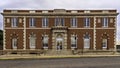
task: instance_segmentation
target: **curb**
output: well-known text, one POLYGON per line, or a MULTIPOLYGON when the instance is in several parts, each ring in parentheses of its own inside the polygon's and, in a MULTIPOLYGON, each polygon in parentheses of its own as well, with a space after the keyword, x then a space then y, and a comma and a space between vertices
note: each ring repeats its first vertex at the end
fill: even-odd
POLYGON ((0 60, 11 60, 24 59, 57 59, 70 58, 96 58, 109 57, 120 57, 120 55, 63 55, 49 56, 41 56, 31 55, 33 56, 29 55, 25 56, 26 55, 22 56, 24 55, 20 56, 21 55, 17 56, 19 55, 2 55, 1 57, 0 55, 0 60))

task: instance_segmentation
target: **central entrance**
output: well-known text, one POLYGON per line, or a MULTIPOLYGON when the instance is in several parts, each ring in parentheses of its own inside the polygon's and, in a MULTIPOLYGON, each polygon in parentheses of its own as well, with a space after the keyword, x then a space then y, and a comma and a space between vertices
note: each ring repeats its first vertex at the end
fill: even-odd
POLYGON ((61 51, 62 50, 63 51, 67 49, 67 32, 68 28, 64 26, 63 28, 63 26, 59 27, 55 26, 56 27, 52 27, 51 31, 52 29, 52 50, 55 51, 53 50, 61 51))
POLYGON ((62 50, 64 45, 64 41, 63 43, 64 40, 62 34, 58 34, 56 38, 56 49, 58 50, 62 50))

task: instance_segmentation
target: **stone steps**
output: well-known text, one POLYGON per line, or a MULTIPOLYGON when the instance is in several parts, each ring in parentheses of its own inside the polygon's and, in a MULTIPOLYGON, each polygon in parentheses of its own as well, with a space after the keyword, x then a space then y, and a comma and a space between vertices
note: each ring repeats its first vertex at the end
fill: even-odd
POLYGON ((59 50, 61 51, 53 50, 48 50, 46 53, 46 55, 72 55, 72 52, 69 50, 59 50))

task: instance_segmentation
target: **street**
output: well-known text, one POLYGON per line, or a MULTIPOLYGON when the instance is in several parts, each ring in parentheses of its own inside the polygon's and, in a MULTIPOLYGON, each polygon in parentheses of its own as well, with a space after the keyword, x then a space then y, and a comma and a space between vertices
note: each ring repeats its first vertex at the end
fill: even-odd
POLYGON ((59 59, 61 58, 57 59, 27 59, 11 60, 0 60, 0 68, 120 68, 120 57, 100 57, 102 58, 98 57, 96 58, 67 58, 59 59))

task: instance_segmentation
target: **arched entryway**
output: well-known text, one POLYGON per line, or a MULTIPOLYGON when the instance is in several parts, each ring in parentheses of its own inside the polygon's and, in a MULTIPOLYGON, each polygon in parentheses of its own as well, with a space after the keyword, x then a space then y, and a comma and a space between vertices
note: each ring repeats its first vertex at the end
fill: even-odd
POLYGON ((56 37, 56 49, 58 50, 62 50, 64 45, 64 39, 62 34, 58 34, 56 37))

